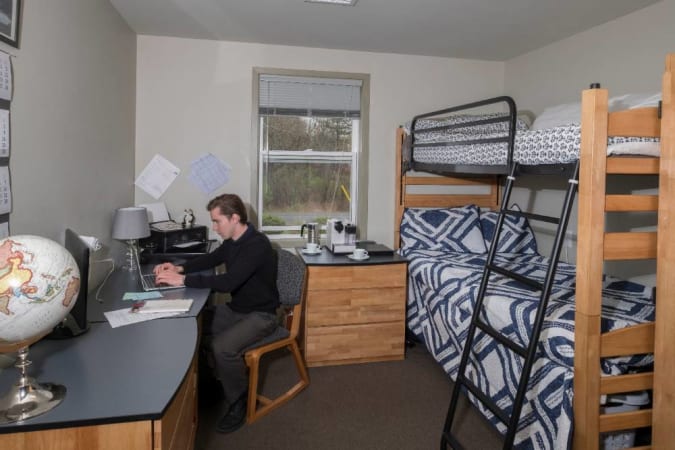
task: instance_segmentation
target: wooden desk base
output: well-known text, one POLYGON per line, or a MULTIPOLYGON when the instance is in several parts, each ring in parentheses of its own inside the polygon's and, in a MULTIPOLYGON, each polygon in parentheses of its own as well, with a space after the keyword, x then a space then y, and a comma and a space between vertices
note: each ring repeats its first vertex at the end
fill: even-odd
POLYGON ((395 264, 347 265, 308 265, 308 281, 304 314, 303 347, 307 366, 334 365, 404 359, 406 279, 407 274, 405 260, 395 264))
POLYGON ((127 449, 140 450, 190 450, 194 448, 197 424, 197 366, 195 358, 186 377, 162 419, 67 428, 54 429, 22 433, 0 434, 0 449, 25 450, 111 450, 127 449))

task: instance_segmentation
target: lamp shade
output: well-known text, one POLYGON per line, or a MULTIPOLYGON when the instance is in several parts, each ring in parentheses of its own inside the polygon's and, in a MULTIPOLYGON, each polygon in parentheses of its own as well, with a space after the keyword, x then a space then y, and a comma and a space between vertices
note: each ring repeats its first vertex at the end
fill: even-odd
POLYGON ((148 216, 146 208, 140 207, 124 207, 116 210, 113 223, 112 232, 112 238, 120 240, 130 240, 142 238, 150 236, 150 230, 148 220, 148 216))

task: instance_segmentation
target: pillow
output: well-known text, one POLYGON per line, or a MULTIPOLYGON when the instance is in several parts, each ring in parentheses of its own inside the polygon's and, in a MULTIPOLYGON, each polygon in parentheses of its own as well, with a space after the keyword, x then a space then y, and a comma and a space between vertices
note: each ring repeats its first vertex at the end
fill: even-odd
MULTIPOLYGON (((538 254, 536 239, 534 233, 530 227, 526 218, 506 215, 504 219, 504 224, 497 247, 497 253, 538 254)), ((480 221, 486 248, 489 249, 494 235, 498 216, 498 212, 492 211, 481 211, 480 216, 480 221)))
POLYGON ((627 94, 620 96, 613 97, 609 99, 609 111, 617 111, 627 109, 632 109, 650 107, 657 107, 661 98, 661 92, 645 94, 627 94))
POLYGON ((479 219, 479 208, 475 205, 452 208, 430 209, 407 208, 404 212, 401 225, 401 234, 402 248, 407 250, 418 249, 448 251, 468 253, 486 253, 486 248, 484 242, 479 219))
MULTIPOLYGON (((540 115, 536 117, 530 130, 538 130, 573 124, 579 124, 581 121, 581 102, 563 104, 546 108, 540 115)), ((613 112, 622 110, 649 107, 656 107, 661 99, 661 93, 652 93, 650 94, 627 94, 613 97, 608 100, 608 111, 613 112)))
POLYGON ((531 129, 532 130, 538 130, 556 127, 576 123, 580 123, 581 113, 581 104, 577 102, 578 103, 568 103, 546 108, 542 113, 536 117, 531 129))

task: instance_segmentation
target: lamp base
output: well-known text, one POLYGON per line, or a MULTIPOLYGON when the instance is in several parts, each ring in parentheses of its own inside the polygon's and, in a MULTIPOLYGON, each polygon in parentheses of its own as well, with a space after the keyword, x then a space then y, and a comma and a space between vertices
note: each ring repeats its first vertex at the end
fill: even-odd
POLYGON ((0 399, 0 424, 4 424, 23 421, 42 414, 49 411, 60 404, 65 396, 66 390, 65 386, 49 383, 39 384, 34 378, 26 376, 26 369, 31 363, 27 358, 28 348, 24 347, 19 352, 17 361, 15 366, 22 372, 18 382, 14 384, 8 393, 0 399))
POLYGON ((125 255, 125 262, 120 269, 130 272, 138 272, 137 255, 137 249, 135 240, 127 240, 127 251, 125 255))

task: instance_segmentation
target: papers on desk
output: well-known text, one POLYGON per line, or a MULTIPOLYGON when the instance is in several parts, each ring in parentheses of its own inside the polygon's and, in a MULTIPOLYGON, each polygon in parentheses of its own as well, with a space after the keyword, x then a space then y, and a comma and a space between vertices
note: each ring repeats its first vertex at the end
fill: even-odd
POLYGON ((115 328, 141 322, 157 319, 171 317, 184 314, 180 312, 165 312, 142 314, 132 313, 130 308, 126 308, 122 309, 103 313, 113 329, 115 328))
POLYGON ((171 300, 148 300, 135 303, 131 308, 126 308, 114 311, 105 312, 104 314, 112 328, 133 324, 150 320, 176 316, 189 311, 194 299, 173 299, 171 300))

